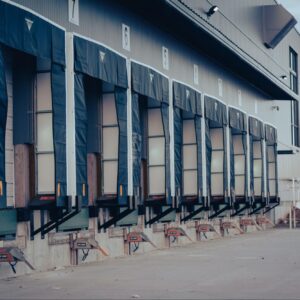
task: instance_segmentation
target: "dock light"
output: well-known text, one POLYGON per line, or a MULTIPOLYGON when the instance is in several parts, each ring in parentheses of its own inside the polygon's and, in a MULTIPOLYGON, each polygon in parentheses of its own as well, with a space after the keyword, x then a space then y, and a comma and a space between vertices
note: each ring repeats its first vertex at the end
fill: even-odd
POLYGON ((285 75, 281 75, 280 78, 284 80, 288 79, 287 78, 287 76, 285 75))
POLYGON ((206 13, 207 17, 209 18, 215 13, 219 10, 219 7, 215 5, 211 7, 206 13))

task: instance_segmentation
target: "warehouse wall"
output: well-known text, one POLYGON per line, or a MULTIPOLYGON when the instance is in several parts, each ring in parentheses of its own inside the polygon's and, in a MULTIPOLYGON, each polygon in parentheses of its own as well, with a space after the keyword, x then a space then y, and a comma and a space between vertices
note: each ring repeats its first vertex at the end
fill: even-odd
MULTIPOLYGON (((26 0, 14 0, 16 2, 24 5, 65 27, 67 31, 73 31, 96 40, 120 52, 130 58, 140 61, 157 69, 171 78, 184 82, 193 86, 203 92, 219 97, 218 86, 218 78, 222 79, 223 83, 223 95, 220 99, 231 105, 238 106, 238 90, 241 90, 242 100, 241 108, 251 114, 255 114, 267 121, 272 122, 274 118, 270 111, 273 102, 263 102, 270 99, 265 95, 241 79, 238 74, 233 74, 214 61, 198 53, 188 46, 182 44, 176 40, 169 34, 162 32, 152 24, 146 22, 138 17, 118 6, 106 1, 100 1, 92 0, 80 2, 80 22, 79 27, 68 22, 68 0, 56 0, 50 1, 42 0, 38 1, 26 0), (122 49, 122 22, 130 26, 131 32, 131 52, 122 49), (168 47, 169 52, 170 69, 167 71, 162 68, 162 46, 168 47), (199 85, 195 85, 193 79, 193 68, 194 64, 199 65, 199 85), (258 108, 256 113, 255 108, 255 101, 257 101, 258 108)), ((288 59, 288 47, 290 39, 281 46, 286 48, 288 59)), ((282 54, 283 64, 286 65, 285 55, 282 54)))

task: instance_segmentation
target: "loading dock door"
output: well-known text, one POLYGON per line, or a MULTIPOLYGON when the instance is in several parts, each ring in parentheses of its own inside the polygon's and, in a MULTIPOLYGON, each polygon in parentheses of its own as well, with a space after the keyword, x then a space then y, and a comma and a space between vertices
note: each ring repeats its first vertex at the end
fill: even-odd
POLYGON ((203 189, 202 166, 202 132, 201 119, 202 115, 201 96, 199 92, 184 84, 174 81, 173 84, 173 103, 174 107, 173 111, 174 127, 174 152, 175 174, 175 191, 178 204, 203 204, 203 189))
POLYGON ((128 85, 127 74, 126 59, 116 53, 101 45, 84 39, 75 35, 74 40, 75 92, 75 125, 76 135, 75 139, 76 149, 76 185, 77 195, 83 197, 83 205, 88 205, 88 169, 87 154, 93 154, 102 155, 101 160, 101 178, 98 183, 100 186, 98 195, 91 195, 92 199, 95 197, 99 205, 105 205, 104 201, 117 206, 122 205, 128 205, 128 173, 127 140, 127 89, 128 85))
MULTIPOLYGON (((48 60, 50 64, 49 72, 51 72, 51 86, 53 117, 53 135, 55 159, 55 183, 56 203, 59 207, 65 205, 67 189, 66 174, 66 134, 65 87, 65 33, 63 30, 32 13, 7 2, 0 1, 0 13, 1 17, 0 32, 0 36, 1 44, 8 48, 17 50, 14 54, 14 61, 16 56, 31 56, 28 60, 21 61, 23 66, 39 57, 48 60)), ((32 110, 29 112, 26 108, 27 101, 21 101, 22 97, 22 91, 18 88, 15 85, 18 80, 14 81, 14 118, 13 123, 14 127, 13 138, 13 144, 33 144, 34 139, 32 127, 30 122, 33 117, 32 110), (23 109, 15 109, 20 104, 23 109)), ((0 105, 1 117, 5 118, 7 113, 6 99, 3 98, 4 94, 0 96, 4 105, 0 105)), ((2 168, 5 162, 5 150, 0 148, 0 168, 2 168)), ((27 69, 19 69, 20 73, 14 71, 14 77, 22 77, 27 69)), ((1 174, 1 181, 6 182, 6 177, 1 174)), ((26 79, 23 85, 29 89, 26 79)), ((34 90, 31 87, 31 94, 34 90)), ((1 54, 0 59, 2 60, 1 54)))
POLYGON ((134 62, 131 63, 132 87, 132 114, 133 168, 133 179, 134 195, 138 199, 143 200, 147 200, 149 205, 153 203, 160 205, 167 204, 171 204, 170 181, 170 147, 169 120, 169 84, 167 78, 150 68, 146 67, 134 62), (141 177, 141 170, 143 173, 141 177))
POLYGON ((213 204, 228 204, 229 198, 228 187, 227 164, 227 140, 226 129, 228 122, 226 105, 214 98, 207 96, 204 97, 206 125, 206 159, 207 181, 207 185, 208 197, 213 204))
POLYGON ((247 201, 247 194, 248 186, 247 182, 248 178, 247 174, 248 170, 247 165, 247 116, 242 112, 236 108, 230 107, 229 110, 230 144, 230 186, 232 201, 243 202, 247 201))

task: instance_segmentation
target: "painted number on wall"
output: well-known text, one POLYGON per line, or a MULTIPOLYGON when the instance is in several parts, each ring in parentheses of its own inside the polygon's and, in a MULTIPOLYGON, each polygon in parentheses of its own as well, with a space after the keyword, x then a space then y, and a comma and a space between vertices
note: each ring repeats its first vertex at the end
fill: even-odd
POLYGON ((122 46, 124 50, 130 51, 130 27, 124 24, 122 24, 122 46))
POLYGON ((169 70, 169 55, 168 48, 164 47, 162 47, 162 59, 163 67, 165 70, 169 70))
POLYGON ((199 84, 199 74, 198 65, 194 64, 194 84, 197 85, 199 84))
POLYGON ((70 22, 76 25, 79 25, 79 0, 69 0, 68 4, 69 6, 68 11, 69 9, 69 22, 70 22))

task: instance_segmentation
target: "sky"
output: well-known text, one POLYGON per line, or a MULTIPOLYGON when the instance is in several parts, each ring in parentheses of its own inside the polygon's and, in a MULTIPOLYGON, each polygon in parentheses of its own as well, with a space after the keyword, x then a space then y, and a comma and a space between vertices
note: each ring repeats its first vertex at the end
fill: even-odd
POLYGON ((280 3, 296 18, 298 22, 296 25, 296 27, 300 33, 300 0, 276 0, 280 3))

